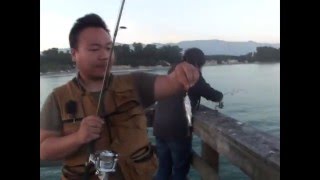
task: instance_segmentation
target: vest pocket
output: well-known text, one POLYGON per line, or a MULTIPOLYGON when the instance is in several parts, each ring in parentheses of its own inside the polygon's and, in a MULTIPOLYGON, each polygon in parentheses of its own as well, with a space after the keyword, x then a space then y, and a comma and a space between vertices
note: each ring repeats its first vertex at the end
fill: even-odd
POLYGON ((151 180, 152 178, 155 174, 158 167, 158 161, 155 154, 153 152, 153 155, 148 159, 144 161, 140 162, 135 162, 131 160, 128 160, 128 166, 132 168, 132 172, 137 179, 142 180, 151 180))
POLYGON ((127 90, 119 91, 115 91, 114 96, 117 109, 117 111, 121 111, 120 112, 129 110, 131 108, 139 104, 140 104, 138 99, 137 98, 133 89, 125 89, 127 90))

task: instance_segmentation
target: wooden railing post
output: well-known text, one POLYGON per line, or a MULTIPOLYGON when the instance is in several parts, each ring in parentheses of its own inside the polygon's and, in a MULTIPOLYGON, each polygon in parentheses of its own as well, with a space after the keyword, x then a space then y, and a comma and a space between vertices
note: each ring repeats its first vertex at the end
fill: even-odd
POLYGON ((208 145, 204 142, 202 140, 201 155, 202 159, 203 159, 212 167, 215 172, 214 174, 218 175, 214 178, 218 180, 219 178, 219 153, 213 149, 208 145))

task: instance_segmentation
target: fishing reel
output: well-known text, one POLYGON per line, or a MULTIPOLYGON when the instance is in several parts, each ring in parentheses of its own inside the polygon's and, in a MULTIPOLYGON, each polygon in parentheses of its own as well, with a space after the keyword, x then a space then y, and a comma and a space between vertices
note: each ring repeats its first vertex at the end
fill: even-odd
POLYGON ((221 100, 218 104, 218 105, 215 106, 215 110, 217 110, 217 108, 223 109, 224 105, 224 104, 221 100))
POLYGON ((221 100, 218 105, 219 108, 222 109, 224 108, 224 104, 221 100))
POLYGON ((94 154, 90 154, 89 159, 89 164, 90 162, 93 163, 95 166, 97 176, 98 175, 104 175, 107 173, 111 172, 115 172, 116 164, 118 160, 118 154, 115 153, 111 151, 105 150, 103 151, 101 151, 94 154))

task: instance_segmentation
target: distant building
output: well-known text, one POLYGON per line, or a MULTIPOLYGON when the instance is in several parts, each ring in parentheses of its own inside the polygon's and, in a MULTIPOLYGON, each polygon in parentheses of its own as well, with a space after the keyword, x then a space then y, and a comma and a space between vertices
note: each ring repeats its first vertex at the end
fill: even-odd
POLYGON ((229 59, 228 61, 227 59, 227 64, 238 64, 240 62, 237 60, 233 59, 229 59))
POLYGON ((164 60, 159 61, 156 65, 166 66, 170 66, 172 65, 168 62, 164 60))
POLYGON ((206 65, 217 65, 218 64, 216 60, 207 60, 205 64, 206 65))

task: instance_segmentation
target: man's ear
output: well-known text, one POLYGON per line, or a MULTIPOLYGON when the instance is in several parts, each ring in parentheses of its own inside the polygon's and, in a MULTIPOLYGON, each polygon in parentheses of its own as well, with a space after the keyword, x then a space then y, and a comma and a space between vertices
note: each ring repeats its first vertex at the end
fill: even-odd
POLYGON ((71 54, 72 62, 75 62, 76 60, 76 49, 72 48, 71 49, 71 54))

